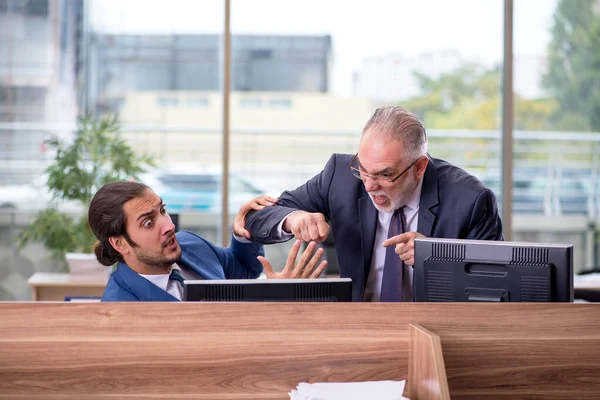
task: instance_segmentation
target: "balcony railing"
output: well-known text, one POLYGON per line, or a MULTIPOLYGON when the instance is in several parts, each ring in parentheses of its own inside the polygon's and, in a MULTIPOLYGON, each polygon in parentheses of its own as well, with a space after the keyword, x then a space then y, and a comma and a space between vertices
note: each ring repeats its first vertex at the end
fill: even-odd
MULTIPOLYGON (((600 215, 600 133, 525 131, 514 131, 514 168, 513 208, 515 213, 537 213, 549 216, 578 214, 597 219, 600 215)), ((231 171, 241 175, 270 192, 278 192, 300 185, 320 171, 332 153, 356 153, 361 131, 325 131, 254 129, 234 126, 231 131, 230 146, 231 171)), ((202 165, 219 167, 221 162, 221 130, 217 127, 141 125, 123 125, 121 133, 137 152, 153 154, 160 167, 186 164, 196 168, 202 165)), ((68 139, 75 127, 28 123, 0 123, 0 184, 29 183, 42 172, 53 155, 43 145, 44 138, 55 134, 68 139)), ((500 182, 501 143, 499 131, 450 130, 428 130, 429 153, 434 157, 442 158, 464 168, 477 176, 498 194, 498 201, 502 201, 500 182)))

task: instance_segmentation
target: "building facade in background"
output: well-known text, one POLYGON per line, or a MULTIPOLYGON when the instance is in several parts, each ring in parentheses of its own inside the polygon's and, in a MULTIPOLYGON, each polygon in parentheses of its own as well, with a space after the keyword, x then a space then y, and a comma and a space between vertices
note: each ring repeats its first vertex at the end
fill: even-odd
MULTIPOLYGON (((302 184, 322 168, 333 152, 355 152, 363 126, 373 113, 375 106, 370 100, 358 97, 348 98, 325 93, 258 91, 233 91, 230 97, 230 168, 249 178, 261 183, 268 182, 268 187, 282 190, 302 184)), ((222 160, 222 93, 218 91, 136 91, 116 95, 122 102, 121 120, 123 127, 121 134, 137 152, 151 154, 160 165, 185 164, 190 168, 205 165, 220 167, 222 160)))
MULTIPOLYGON (((100 112, 120 110, 123 101, 113 94, 134 91, 218 91, 222 85, 221 70, 222 48, 222 36, 197 34, 181 35, 145 35, 95 34, 92 39, 89 64, 90 74, 87 90, 91 107, 100 112)), ((315 92, 328 93, 329 88, 332 47, 330 36, 250 35, 233 35, 232 43, 231 91, 315 92)))
MULTIPOLYGON (((419 80, 415 77, 415 73, 426 76, 432 79, 437 79, 443 74, 451 73, 462 66, 472 63, 490 70, 496 66, 477 63, 466 59, 456 50, 445 50, 436 52, 425 53, 414 57, 406 56, 399 53, 391 53, 384 56, 365 58, 359 68, 353 74, 353 94, 374 100, 388 102, 402 101, 420 95, 422 91, 419 85, 419 80)), ((514 93, 526 99, 542 98, 544 94, 541 82, 541 77, 546 68, 547 60, 545 56, 536 54, 515 54, 514 59, 514 93)))
POLYGON ((15 130, 11 123, 73 123, 77 114, 77 82, 81 63, 79 49, 83 18, 83 0, 0 0, 0 125, 0 177, 0 183, 13 183, 28 179, 27 166, 22 161, 37 160, 44 157, 45 148, 43 143, 46 133, 42 130, 15 130))
POLYGON ((448 50, 437 52, 425 53, 415 57, 408 56, 395 52, 382 56, 365 58, 358 70, 353 73, 353 95, 381 101, 390 102, 408 99, 421 93, 418 80, 414 76, 415 72, 435 78, 446 72, 452 71, 466 62, 458 51, 448 50))

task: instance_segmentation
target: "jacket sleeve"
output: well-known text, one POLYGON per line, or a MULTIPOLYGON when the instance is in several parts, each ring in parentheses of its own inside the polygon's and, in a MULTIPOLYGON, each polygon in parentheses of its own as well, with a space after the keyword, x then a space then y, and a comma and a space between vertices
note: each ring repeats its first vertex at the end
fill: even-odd
POLYGON ((281 221, 285 217, 292 212, 300 210, 312 213, 322 213, 328 221, 330 213, 328 201, 329 191, 337 163, 337 154, 333 154, 322 171, 303 185, 291 191, 287 191, 283 192, 279 199, 278 203, 271 207, 266 207, 258 211, 253 211, 248 214, 246 218, 246 228, 251 234, 251 240, 256 242, 268 244, 284 242, 291 238, 280 238, 275 229, 281 221))
POLYGON ((140 299, 134 294, 118 285, 114 277, 111 277, 105 289, 102 297, 100 302, 119 302, 140 301, 140 299))
POLYGON ((181 231, 176 234, 183 252, 182 259, 184 262, 192 264, 204 270, 204 273, 212 279, 221 279, 224 277, 228 279, 253 279, 259 277, 263 269, 262 264, 257 260, 257 256, 264 255, 263 245, 251 242, 245 243, 240 242, 232 236, 230 246, 226 248, 220 247, 215 245, 209 241, 189 231, 181 231))
POLYGON ((222 251, 223 267, 225 275, 227 279, 253 279, 259 277, 263 270, 262 264, 258 261, 257 256, 264 256, 264 252, 263 245, 258 243, 243 243, 237 240, 232 235, 229 248, 216 248, 222 251))
POLYGON ((504 240, 502 232, 502 223, 499 215, 495 196, 491 190, 487 189, 479 194, 474 204, 469 225, 469 231, 466 239, 483 240, 504 240))

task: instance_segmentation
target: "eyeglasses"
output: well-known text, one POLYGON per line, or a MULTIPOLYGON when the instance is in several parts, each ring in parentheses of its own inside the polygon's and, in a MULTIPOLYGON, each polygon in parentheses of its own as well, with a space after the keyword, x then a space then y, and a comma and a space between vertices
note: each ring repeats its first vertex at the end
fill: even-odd
POLYGON ((370 178, 375 181, 382 181, 390 183, 393 183, 403 175, 423 157, 418 158, 413 162, 404 170, 394 177, 387 176, 386 174, 372 174, 365 172, 361 171, 360 164, 357 160, 358 152, 353 158, 350 163, 350 168, 353 175, 359 179, 364 181, 366 178, 370 178))

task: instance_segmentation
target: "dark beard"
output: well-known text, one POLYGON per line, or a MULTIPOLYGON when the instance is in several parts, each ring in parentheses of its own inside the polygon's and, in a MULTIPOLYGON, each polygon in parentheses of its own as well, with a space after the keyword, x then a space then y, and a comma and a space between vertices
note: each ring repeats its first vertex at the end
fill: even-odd
POLYGON ((167 257, 160 254, 151 254, 143 250, 138 247, 133 247, 136 258, 139 262, 150 266, 154 268, 161 269, 167 269, 171 267, 175 262, 179 260, 180 255, 174 255, 171 257, 167 257))

